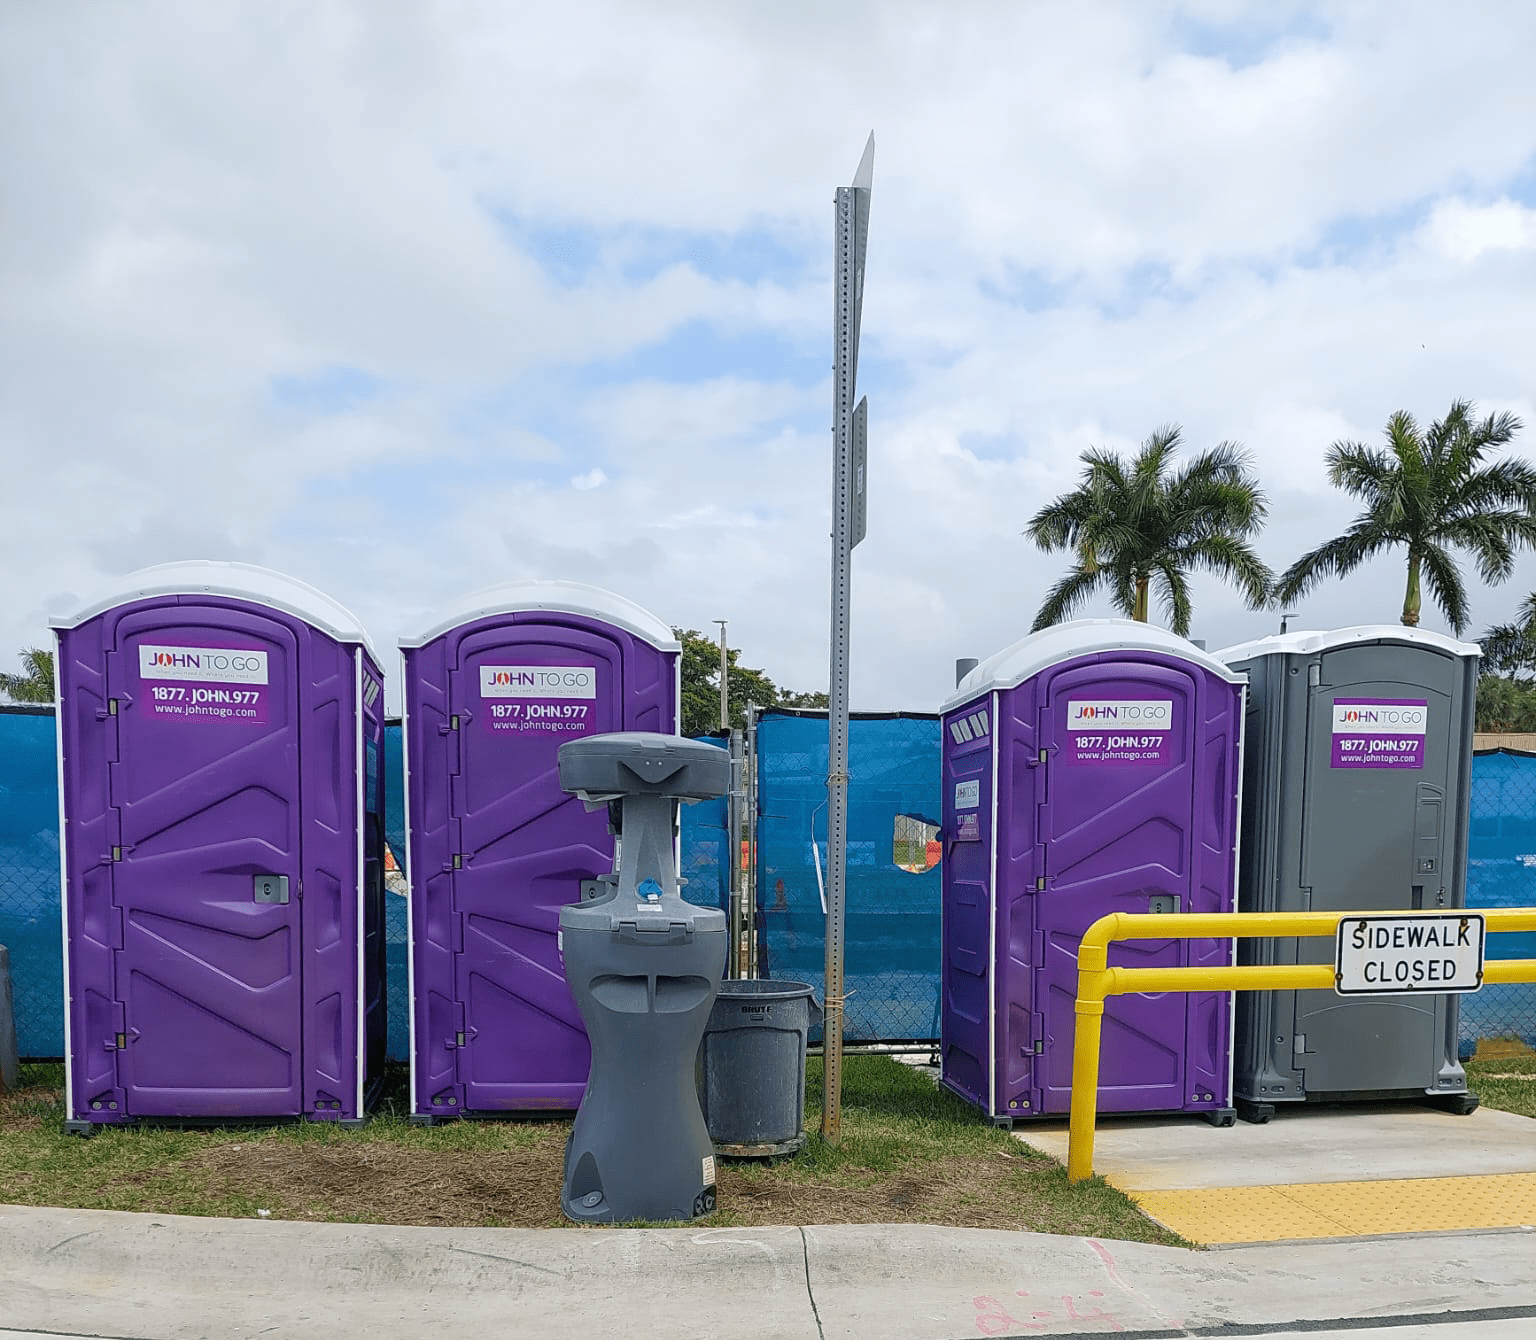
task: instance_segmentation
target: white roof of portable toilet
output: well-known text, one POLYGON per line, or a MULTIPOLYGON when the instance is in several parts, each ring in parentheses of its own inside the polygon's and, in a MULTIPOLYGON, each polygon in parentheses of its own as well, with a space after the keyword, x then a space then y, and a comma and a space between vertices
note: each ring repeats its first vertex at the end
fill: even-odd
POLYGON ((51 628, 73 629, 111 608, 138 600, 169 595, 217 595, 263 604, 296 616, 341 642, 363 645, 376 662, 378 657, 366 632, 353 614, 331 597, 299 579, 256 565, 229 561, 193 560, 154 565, 129 574, 110 590, 104 591, 77 613, 50 619, 51 628))
POLYGON ((1232 646, 1215 653, 1221 660, 1229 664, 1275 654, 1309 655, 1340 647, 1371 642, 1390 641, 1433 648, 1454 656, 1479 657, 1482 649, 1476 644, 1461 642, 1445 635, 1400 624, 1372 624, 1329 630, 1305 630, 1271 635, 1232 646))
POLYGON ((1137 621, 1118 619, 1083 619, 1058 624, 1029 635, 980 662, 962 680, 940 710, 946 712, 991 691, 1012 688, 1045 669, 1080 656, 1124 650, 1147 651, 1173 655, 1206 668, 1228 682, 1241 682, 1242 676, 1232 671, 1229 666, 1188 640, 1165 629, 1137 621))
POLYGON ((670 627, 640 605, 603 588, 567 580, 531 580, 498 585, 471 592, 449 603, 426 632, 399 640, 402 648, 423 646, 449 630, 480 619, 518 612, 545 610, 573 614, 601 621, 622 628, 664 652, 681 651, 681 643, 675 638, 670 627))

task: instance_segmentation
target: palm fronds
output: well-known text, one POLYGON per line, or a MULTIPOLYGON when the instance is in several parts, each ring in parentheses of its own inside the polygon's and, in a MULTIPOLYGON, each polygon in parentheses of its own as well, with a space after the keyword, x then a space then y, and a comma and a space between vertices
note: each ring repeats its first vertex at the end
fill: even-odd
POLYGON ((1423 429, 1403 410, 1390 415, 1385 428, 1385 449, 1340 440, 1328 448, 1327 461, 1329 481, 1364 504, 1347 532, 1300 556, 1280 577, 1273 590, 1277 600, 1295 602, 1326 576, 1344 577, 1369 558, 1398 545, 1405 546, 1409 577, 1401 621, 1415 625, 1420 613, 1420 580, 1455 631, 1461 632, 1469 616, 1468 592, 1453 550, 1469 553, 1483 582, 1495 583, 1509 577, 1520 546, 1536 546, 1536 469, 1517 457, 1484 464, 1488 452, 1509 442, 1524 425, 1513 414, 1490 415, 1478 422, 1471 402, 1458 399, 1443 418, 1423 429))
POLYGON ((1272 575, 1245 542, 1262 527, 1268 505, 1252 474, 1249 455, 1235 443, 1223 442, 1179 466, 1175 459, 1182 442, 1182 429, 1168 424, 1152 433, 1129 462, 1106 450, 1093 447, 1082 454, 1083 471, 1079 486, 1038 510, 1025 532, 1042 551, 1073 550, 1076 566, 1049 592, 1034 621, 1035 630, 1060 621, 1102 587, 1122 614, 1145 618, 1146 595, 1153 587, 1175 633, 1187 634, 1192 614, 1187 575, 1195 567, 1233 581, 1255 608, 1267 600, 1272 575))

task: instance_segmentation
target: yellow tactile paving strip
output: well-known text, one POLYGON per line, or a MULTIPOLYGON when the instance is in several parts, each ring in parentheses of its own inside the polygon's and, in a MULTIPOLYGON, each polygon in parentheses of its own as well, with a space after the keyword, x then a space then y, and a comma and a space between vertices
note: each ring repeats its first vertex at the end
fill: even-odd
POLYGON ((1536 1172, 1447 1178, 1167 1190, 1137 1190, 1109 1177, 1151 1217, 1191 1241, 1207 1245, 1285 1240, 1536 1226, 1536 1172))

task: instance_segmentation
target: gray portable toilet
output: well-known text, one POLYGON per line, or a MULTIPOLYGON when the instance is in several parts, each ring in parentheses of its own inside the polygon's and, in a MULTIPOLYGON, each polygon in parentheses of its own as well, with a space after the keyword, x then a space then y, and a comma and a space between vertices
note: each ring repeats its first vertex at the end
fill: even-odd
MULTIPOLYGON (((1472 746, 1479 647, 1399 625, 1369 625, 1331 631, 1282 634, 1228 648, 1217 655, 1249 681, 1239 910, 1259 912, 1427 910, 1464 907, 1472 746)), ((1235 1036, 1234 1095, 1238 1113, 1247 1121, 1266 1122, 1282 1102, 1434 1096, 1462 1114, 1477 1107, 1458 1057, 1459 999, 1454 995, 1342 996, 1332 991, 1239 992, 1235 1036)), ((1332 938, 1239 940, 1241 963, 1332 963, 1332 938)))

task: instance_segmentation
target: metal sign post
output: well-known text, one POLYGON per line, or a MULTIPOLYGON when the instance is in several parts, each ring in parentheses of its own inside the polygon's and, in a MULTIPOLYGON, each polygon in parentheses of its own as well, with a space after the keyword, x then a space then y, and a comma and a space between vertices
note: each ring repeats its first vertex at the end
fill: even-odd
POLYGON ((728 871, 728 899, 730 934, 727 958, 727 976, 734 981, 748 975, 745 971, 746 955, 743 944, 745 921, 741 851, 742 817, 745 805, 745 764, 743 731, 733 728, 729 735, 729 749, 731 760, 731 782, 727 800, 725 851, 728 871))
POLYGON ((746 708, 747 722, 745 757, 745 828, 744 894, 745 916, 748 933, 748 942, 745 977, 755 979, 759 976, 758 953, 759 919, 758 908, 757 845, 758 781, 757 736, 757 707, 749 701, 746 708))
POLYGON ((871 133, 851 186, 838 189, 835 196, 834 357, 834 443, 829 712, 828 834, 824 1006, 824 1100, 821 1133, 831 1143, 840 1138, 842 1048, 844 1013, 844 941, 847 829, 849 693, 848 672, 851 550, 865 534, 867 401, 854 404, 875 137, 871 133))

